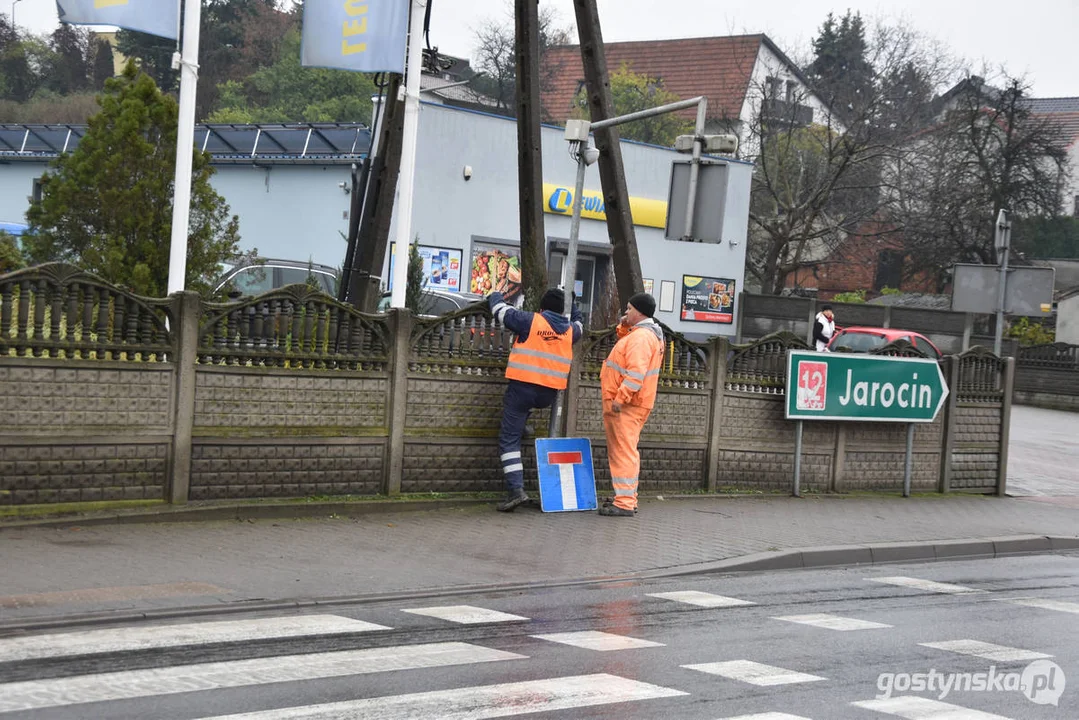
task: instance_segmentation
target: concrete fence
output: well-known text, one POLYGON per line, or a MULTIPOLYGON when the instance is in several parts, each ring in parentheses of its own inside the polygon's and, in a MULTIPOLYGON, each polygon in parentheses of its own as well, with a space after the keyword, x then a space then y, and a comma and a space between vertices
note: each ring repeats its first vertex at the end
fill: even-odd
POLYGON ((1057 409, 1079 411, 1079 345, 1056 343, 1023 348, 1019 350, 1016 362, 1016 376, 1015 399, 1017 403, 1057 409))
MULTIPOLYGON (((386 315, 365 315, 305 286, 292 286, 237 303, 211 304, 188 292, 157 300, 137 297, 70 266, 55 263, 0 277, 0 506, 112 500, 188 500, 495 491, 503 487, 496 443, 511 335, 480 306, 437 319, 419 320, 400 310, 386 315)), ((700 344, 670 332, 657 405, 642 437, 642 492, 789 491, 793 475, 794 424, 782 415, 786 351, 808 347, 800 337, 780 332, 741 346, 720 338, 700 344)), ((922 491, 1003 492, 1013 363, 978 348, 943 361, 952 392, 940 418, 915 432, 913 488, 922 491)), ((804 491, 898 490, 903 484, 905 426, 879 423, 806 422, 802 479, 804 491)), ((599 368, 615 340, 614 329, 589 334, 577 348, 567 398, 566 433, 591 438, 600 488, 609 483, 599 390, 599 368)), ((545 436, 549 417, 545 410, 530 419, 532 435, 545 436)), ((914 347, 901 343, 882 349, 885 354, 918 354, 914 347)), ((535 455, 526 442, 526 475, 534 485, 535 455)))

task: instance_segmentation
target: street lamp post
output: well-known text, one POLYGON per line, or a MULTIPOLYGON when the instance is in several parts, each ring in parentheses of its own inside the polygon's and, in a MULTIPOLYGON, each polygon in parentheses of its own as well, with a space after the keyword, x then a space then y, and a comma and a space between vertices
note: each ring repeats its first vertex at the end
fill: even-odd
POLYGON ((11 20, 12 30, 14 31, 16 26, 15 15, 15 7, 18 2, 21 2, 21 0, 13 0, 11 8, 11 20))

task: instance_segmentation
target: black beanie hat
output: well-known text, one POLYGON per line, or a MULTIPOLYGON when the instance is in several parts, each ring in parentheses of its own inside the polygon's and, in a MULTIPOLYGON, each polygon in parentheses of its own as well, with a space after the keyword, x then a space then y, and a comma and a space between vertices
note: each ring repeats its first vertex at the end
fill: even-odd
POLYGON ((656 308, 656 302, 652 295, 643 292, 633 295, 629 300, 629 304, 643 314, 650 318, 653 318, 656 308))
POLYGON ((543 311, 551 311, 560 314, 564 313, 565 305, 565 300, 563 290, 556 288, 550 288, 543 295, 540 302, 540 309, 543 311))

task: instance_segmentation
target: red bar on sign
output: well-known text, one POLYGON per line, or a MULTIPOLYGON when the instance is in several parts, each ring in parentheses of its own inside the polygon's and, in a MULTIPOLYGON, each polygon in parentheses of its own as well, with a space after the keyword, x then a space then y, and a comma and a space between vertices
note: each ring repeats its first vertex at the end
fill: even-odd
POLYGON ((581 451, 565 451, 561 452, 548 452, 548 463, 552 465, 567 464, 583 464, 583 457, 581 451))

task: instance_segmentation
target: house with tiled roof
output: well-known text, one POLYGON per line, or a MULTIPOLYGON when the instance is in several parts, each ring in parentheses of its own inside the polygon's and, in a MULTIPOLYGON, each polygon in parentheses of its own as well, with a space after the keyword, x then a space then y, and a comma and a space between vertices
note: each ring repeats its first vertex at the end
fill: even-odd
MULTIPOLYGON (((830 115, 827 106, 798 67, 764 34, 605 43, 608 73, 614 73, 625 65, 630 71, 651 77, 666 90, 683 99, 703 95, 708 99, 707 132, 734 132, 743 142, 748 138, 748 125, 763 105, 765 112, 779 118, 789 118, 801 125, 829 122, 830 115)), ((548 49, 543 60, 545 72, 550 79, 542 95, 546 120, 561 124, 572 115, 576 99, 585 86, 580 46, 563 46, 548 49)), ((687 118, 695 117, 695 109, 684 111, 687 118)))
POLYGON ((1038 98, 1029 100, 1032 113, 1048 118, 1058 127, 1068 151, 1071 174, 1065 193, 1065 210, 1079 218, 1079 97, 1066 97, 1062 98, 1038 98))

